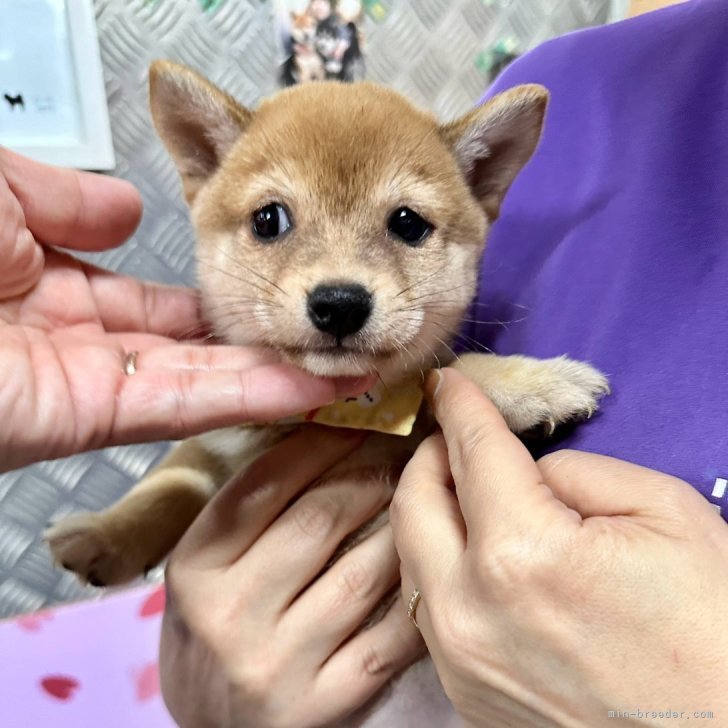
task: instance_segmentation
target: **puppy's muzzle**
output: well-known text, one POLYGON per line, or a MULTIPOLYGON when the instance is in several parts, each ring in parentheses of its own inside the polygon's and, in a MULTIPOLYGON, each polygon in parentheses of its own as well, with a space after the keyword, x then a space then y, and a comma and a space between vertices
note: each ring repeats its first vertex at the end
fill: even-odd
POLYGON ((339 345, 344 338, 358 332, 362 329, 370 316, 372 309, 372 297, 369 291, 359 284, 339 284, 335 285, 319 285, 308 295, 308 316, 317 329, 334 337, 339 345))

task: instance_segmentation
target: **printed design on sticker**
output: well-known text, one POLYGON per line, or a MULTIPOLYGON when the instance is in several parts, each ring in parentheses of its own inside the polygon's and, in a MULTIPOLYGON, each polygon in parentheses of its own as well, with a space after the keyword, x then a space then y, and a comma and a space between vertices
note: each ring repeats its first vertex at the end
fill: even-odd
POLYGON ((352 397, 318 409, 312 417, 310 412, 305 419, 319 424, 377 431, 385 433, 406 436, 410 434, 421 405, 423 394, 419 382, 409 381, 390 388, 381 383, 356 398, 352 397))

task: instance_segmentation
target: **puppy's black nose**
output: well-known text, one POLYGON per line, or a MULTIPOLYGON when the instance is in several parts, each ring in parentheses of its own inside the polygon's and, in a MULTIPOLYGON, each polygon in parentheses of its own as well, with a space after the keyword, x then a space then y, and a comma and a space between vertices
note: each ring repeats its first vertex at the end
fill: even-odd
POLYGON ((372 306, 372 296, 363 286, 356 284, 344 285, 319 285, 308 295, 308 313, 311 320, 318 329, 335 337, 339 343, 346 337, 360 331, 371 314, 372 306))

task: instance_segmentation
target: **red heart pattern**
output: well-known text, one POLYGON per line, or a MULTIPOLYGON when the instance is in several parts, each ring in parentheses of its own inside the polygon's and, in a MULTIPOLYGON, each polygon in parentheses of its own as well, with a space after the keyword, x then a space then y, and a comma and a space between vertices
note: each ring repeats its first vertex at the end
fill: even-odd
POLYGON ((154 697, 160 693, 160 684, 158 664, 154 662, 146 665, 136 673, 135 677, 136 689, 136 697, 139 702, 144 702, 154 697))
POLYGON ((162 586, 146 598, 141 607, 139 614, 141 618, 147 618, 161 613, 164 611, 166 600, 166 593, 164 587, 162 586))
MULTIPOLYGON (((102 706, 108 685, 108 676, 95 670, 96 651, 74 650, 67 654, 54 648, 45 653, 37 651, 38 640, 51 645, 74 644, 79 635, 89 635, 79 610, 68 610, 61 614, 49 611, 21 616, 9 625, 14 653, 21 654, 24 641, 33 640, 38 664, 29 675, 27 671, 17 678, 21 684, 35 690, 39 697, 36 711, 54 711, 60 717, 52 721, 53 725, 66 724, 66 718, 75 724, 76 711, 90 714, 97 709, 96 703, 102 706), (62 656, 63 661, 52 660, 55 665, 41 664, 50 661, 42 654, 62 656)), ((127 710, 138 711, 140 716, 156 714, 161 708, 161 692, 159 670, 153 643, 160 625, 160 618, 165 610, 166 592, 162 585, 141 594, 130 594, 118 597, 117 604, 111 598, 106 605, 101 604, 93 605, 94 609, 108 608, 109 613, 126 620, 124 629, 130 632, 130 650, 127 659, 134 660, 124 682, 116 688, 127 710)), ((93 631, 97 634, 93 642, 104 639, 102 630, 106 620, 99 620, 93 631)), ((124 649, 123 644, 112 643, 114 650, 124 649)), ((30 719, 33 725, 45 725, 44 721, 30 719)), ((114 680, 124 680, 124 676, 116 672, 114 680)), ((5 728, 5 721, 0 720, 0 728, 5 728)), ((21 724, 16 720, 12 724, 21 724)))
POLYGON ((41 686, 46 693, 59 700, 65 701, 71 699, 76 691, 81 687, 79 681, 69 676, 57 676, 47 676, 41 679, 41 686))
POLYGON ((42 630, 44 623, 53 620, 53 614, 49 612, 39 612, 41 613, 29 614, 16 618, 15 622, 20 629, 29 632, 38 632, 42 630))

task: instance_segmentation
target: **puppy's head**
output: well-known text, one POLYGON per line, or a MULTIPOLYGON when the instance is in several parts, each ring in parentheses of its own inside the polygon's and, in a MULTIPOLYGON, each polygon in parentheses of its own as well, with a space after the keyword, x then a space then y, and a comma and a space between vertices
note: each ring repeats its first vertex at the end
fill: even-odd
POLYGON ((294 42, 303 45, 312 45, 315 37, 316 29, 316 23, 312 16, 307 13, 300 13, 291 12, 291 36, 294 42))
POLYGON ((187 68, 159 61, 151 67, 151 105, 155 125, 179 169, 198 238, 199 279, 206 313, 220 335, 232 343, 266 345, 300 366, 318 375, 350 376, 376 372, 391 382, 408 370, 427 368, 444 356, 475 290, 478 266, 489 224, 496 218, 506 191, 537 145, 548 95, 540 86, 521 86, 497 97, 453 123, 442 125, 395 93, 372 84, 319 83, 285 89, 252 112, 187 68))

